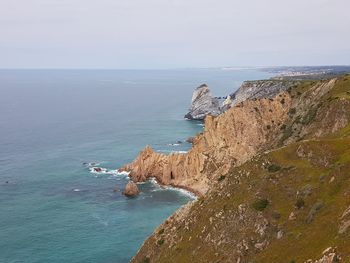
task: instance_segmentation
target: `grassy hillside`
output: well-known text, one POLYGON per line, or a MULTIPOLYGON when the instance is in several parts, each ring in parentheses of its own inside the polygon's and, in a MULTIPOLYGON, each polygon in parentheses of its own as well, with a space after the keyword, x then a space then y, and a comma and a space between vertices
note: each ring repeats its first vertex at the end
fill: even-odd
POLYGON ((329 82, 314 82, 304 81, 289 90, 294 100, 289 120, 281 126, 281 133, 276 135, 279 139, 279 148, 262 153, 240 166, 232 168, 229 173, 220 176, 212 189, 203 197, 179 211, 162 224, 146 242, 132 262, 236 262, 297 263, 320 258, 323 251, 329 247, 336 247, 344 262, 350 262, 350 105, 350 76, 346 75, 335 80, 331 87, 321 85, 329 82))

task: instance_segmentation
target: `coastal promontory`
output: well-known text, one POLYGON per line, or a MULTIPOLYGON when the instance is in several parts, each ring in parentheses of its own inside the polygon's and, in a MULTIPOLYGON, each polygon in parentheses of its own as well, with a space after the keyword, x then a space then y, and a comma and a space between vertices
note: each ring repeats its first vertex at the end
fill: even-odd
POLYGON ((130 172, 130 177, 135 181, 143 181, 155 176, 160 183, 181 187, 191 190, 199 195, 198 200, 190 203, 173 214, 144 243, 132 262, 262 262, 270 263, 290 262, 347 262, 350 257, 349 221, 350 157, 350 78, 348 74, 339 77, 316 80, 289 81, 284 80, 261 81, 259 85, 273 86, 280 85, 274 94, 266 91, 261 95, 238 102, 216 117, 209 114, 205 117, 205 127, 203 132, 194 138, 192 148, 188 153, 167 155, 154 152, 148 145, 134 161, 122 169, 130 172))

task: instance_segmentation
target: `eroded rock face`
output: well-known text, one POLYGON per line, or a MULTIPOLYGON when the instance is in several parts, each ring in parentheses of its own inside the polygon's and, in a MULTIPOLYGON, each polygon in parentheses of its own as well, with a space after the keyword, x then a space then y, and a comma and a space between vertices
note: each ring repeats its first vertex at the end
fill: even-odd
POLYGON ((282 93, 276 100, 265 99, 245 101, 234 107, 217 117, 207 116, 205 120, 205 128, 203 133, 198 135, 193 141, 192 149, 187 154, 173 154, 167 155, 154 152, 148 145, 140 154, 134 162, 125 166, 121 170, 130 172, 129 176, 135 181, 144 181, 150 177, 156 177, 160 183, 189 189, 198 194, 203 194, 207 191, 211 181, 218 176, 227 173, 232 166, 244 162, 276 140, 275 134, 280 131, 280 127, 288 117, 288 112, 291 99, 287 93, 282 93), (280 102, 283 98, 283 104, 280 102))
POLYGON ((139 190, 135 182, 129 181, 131 182, 128 182, 124 190, 123 194, 128 197, 133 197, 138 195, 139 194, 139 190))
POLYGON ((219 100, 213 97, 211 94, 210 90, 207 85, 204 84, 195 89, 195 90, 192 97, 191 106, 188 113, 185 116, 185 118, 195 120, 202 120, 204 119, 206 115, 211 115, 216 116, 220 114, 221 113, 219 100))
POLYGON ((230 95, 232 101, 231 103, 233 106, 238 104, 243 101, 250 99, 273 98, 277 94, 287 90, 291 87, 297 84, 297 82, 291 81, 286 82, 281 80, 259 80, 257 81, 245 81, 236 92, 230 95))
MULTIPOLYGON (((323 117, 330 113, 334 107, 332 103, 328 108, 324 107, 316 113, 314 118, 318 125, 311 121, 303 124, 295 120, 293 116, 302 116, 302 121, 304 117, 310 115, 308 109, 334 86, 335 79, 316 85, 298 99, 293 98, 290 92, 282 92, 272 98, 250 99, 240 102, 223 113, 216 117, 209 115, 205 118, 204 131, 193 138, 192 149, 187 153, 183 154, 175 153, 168 155, 154 152, 148 145, 133 162, 119 169, 130 172, 130 176, 135 182, 144 181, 151 177, 155 177, 159 183, 188 189, 200 195, 206 193, 212 183, 216 181, 221 176, 225 175, 232 167, 243 163, 258 153, 296 141, 303 137, 323 135, 335 132, 333 123, 338 123, 338 119, 343 119, 342 124, 337 126, 336 131, 348 123, 349 119, 345 113, 350 106, 348 102, 344 102, 340 112, 336 114, 337 118, 328 118, 323 121, 323 117), (297 113, 292 116, 289 111, 294 108, 297 113), (292 123, 291 128, 286 124, 292 123), (295 127, 292 125, 300 125, 295 127)), ((318 165, 327 166, 325 161, 315 160, 318 165)))
POLYGON ((343 213, 341 217, 341 222, 340 224, 338 233, 341 234, 343 234, 347 232, 350 227, 350 205, 343 213))
POLYGON ((307 263, 334 263, 341 262, 341 258, 337 252, 335 248, 329 247, 323 252, 323 256, 319 259, 314 261, 310 259, 304 262, 307 263))

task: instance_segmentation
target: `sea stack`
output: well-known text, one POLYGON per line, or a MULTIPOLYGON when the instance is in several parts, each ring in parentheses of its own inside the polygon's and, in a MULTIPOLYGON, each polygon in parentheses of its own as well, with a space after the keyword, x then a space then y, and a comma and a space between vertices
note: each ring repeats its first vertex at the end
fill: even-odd
POLYGON ((192 120, 202 120, 204 119, 206 115, 218 116, 221 113, 219 100, 211 95, 211 94, 210 90, 206 84, 202 84, 201 86, 197 87, 193 93, 192 98, 191 105, 189 111, 185 116, 185 118, 192 120))
POLYGON ((133 181, 129 181, 126 186, 124 190, 123 194, 128 197, 133 197, 138 195, 139 194, 139 190, 137 186, 133 181))

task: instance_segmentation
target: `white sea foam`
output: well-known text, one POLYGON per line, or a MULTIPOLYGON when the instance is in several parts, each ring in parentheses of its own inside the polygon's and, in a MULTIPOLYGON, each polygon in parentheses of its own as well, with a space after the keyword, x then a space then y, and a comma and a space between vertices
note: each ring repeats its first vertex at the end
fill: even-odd
POLYGON ((89 169, 91 173, 96 174, 108 174, 108 170, 105 168, 93 166, 94 167, 90 167, 89 169))
POLYGON ((196 200, 197 198, 197 196, 193 193, 187 190, 181 188, 170 186, 165 186, 159 185, 159 184, 156 179, 157 178, 151 177, 148 181, 152 183, 152 184, 157 188, 150 191, 154 192, 167 190, 174 191, 175 191, 180 193, 185 196, 189 197, 196 200))
POLYGON ((74 192, 80 192, 81 190, 77 188, 73 189, 74 192))
POLYGON ((128 176, 129 174, 129 172, 123 171, 119 172, 117 168, 117 170, 109 170, 105 168, 101 167, 97 167, 93 166, 95 167, 89 167, 90 173, 97 174, 101 174, 117 176, 128 176))
POLYGON ((171 150, 157 150, 157 152, 164 153, 175 153, 184 154, 188 152, 188 151, 181 150, 177 151, 171 150))
POLYGON ((118 172, 120 171, 116 170, 116 175, 120 175, 127 176, 131 173, 130 172, 124 171, 118 172))
POLYGON ((178 143, 172 143, 168 144, 168 146, 180 146, 180 144, 178 143))

